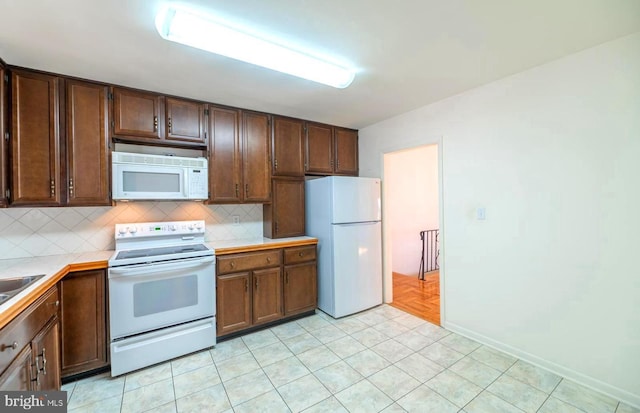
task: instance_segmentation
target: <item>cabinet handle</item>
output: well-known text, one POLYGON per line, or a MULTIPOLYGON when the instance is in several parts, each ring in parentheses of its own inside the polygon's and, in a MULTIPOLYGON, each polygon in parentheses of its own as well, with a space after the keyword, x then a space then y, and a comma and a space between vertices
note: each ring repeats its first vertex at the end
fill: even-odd
POLYGON ((18 344, 17 341, 15 341, 10 345, 2 344, 0 347, 0 351, 4 351, 6 349, 12 349, 14 350, 18 348, 18 344))
POLYGON ((258 279, 257 277, 254 279, 255 283, 255 290, 259 289, 258 288, 258 279))
POLYGON ((39 387, 40 385, 40 378, 39 380, 40 372, 41 371, 38 362, 40 357, 36 356, 35 361, 35 365, 32 365, 32 367, 35 367, 35 374, 36 378, 31 380, 36 382, 36 386, 39 387))
POLYGON ((278 161, 279 160, 275 159, 274 164, 275 170, 279 169, 278 168, 278 161))
POLYGON ((249 193, 249 188, 248 184, 245 184, 245 197, 247 197, 248 199, 249 193))
POLYGON ((55 180, 51 179, 50 183, 50 187, 51 197, 54 197, 55 195, 55 180))
POLYGON ((288 284, 289 282, 289 276, 288 272, 289 271, 285 272, 285 283, 288 284))
POLYGON ((248 290, 248 280, 245 279, 245 292, 249 291, 248 290))
POLYGON ((239 186, 236 182, 235 187, 235 194, 236 198, 239 197, 239 186))
POLYGON ((168 121, 169 134, 170 133, 172 133, 172 120, 169 116, 168 121))
POLYGON ((45 375, 47 374, 46 369, 46 364, 47 362, 45 352, 45 350, 47 349, 43 348, 40 357, 42 357, 42 368, 38 371, 42 371, 43 375, 45 375))
POLYGON ((158 117, 156 116, 155 115, 153 120, 154 122, 154 131, 157 131, 158 129, 158 117))
POLYGON ((74 187, 73 182, 73 178, 70 178, 69 181, 69 191, 71 196, 73 196, 74 187))

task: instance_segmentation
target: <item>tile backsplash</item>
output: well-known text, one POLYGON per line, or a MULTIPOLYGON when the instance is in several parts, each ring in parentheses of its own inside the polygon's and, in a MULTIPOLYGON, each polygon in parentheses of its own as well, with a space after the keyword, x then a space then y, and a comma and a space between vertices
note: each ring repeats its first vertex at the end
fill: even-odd
POLYGON ((189 220, 204 219, 206 224, 206 241, 215 241, 262 237, 263 231, 263 207, 259 204, 227 205, 205 205, 195 202, 166 202, 141 202, 121 203, 112 207, 15 208, 0 209, 0 259, 19 258, 114 249, 114 225, 118 223, 189 220), (239 216, 240 224, 233 224, 233 216, 239 216))

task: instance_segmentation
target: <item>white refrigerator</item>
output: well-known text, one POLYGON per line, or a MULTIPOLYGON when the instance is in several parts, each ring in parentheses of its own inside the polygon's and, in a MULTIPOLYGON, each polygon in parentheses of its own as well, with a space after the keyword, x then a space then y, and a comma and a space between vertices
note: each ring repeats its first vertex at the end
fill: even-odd
POLYGON ((381 203, 380 194, 380 180, 375 178, 330 176, 323 178, 307 180, 305 184, 306 226, 307 235, 318 238, 318 308, 336 318, 359 312, 382 303, 381 203))

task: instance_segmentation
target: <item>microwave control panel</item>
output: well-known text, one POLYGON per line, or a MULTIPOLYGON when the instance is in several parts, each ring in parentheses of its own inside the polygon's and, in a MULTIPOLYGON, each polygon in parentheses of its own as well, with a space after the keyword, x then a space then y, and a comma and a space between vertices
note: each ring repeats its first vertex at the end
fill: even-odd
POLYGON ((208 169, 191 169, 189 175, 189 186, 190 184, 189 193, 191 198, 197 197, 201 197, 204 199, 208 198, 208 169))

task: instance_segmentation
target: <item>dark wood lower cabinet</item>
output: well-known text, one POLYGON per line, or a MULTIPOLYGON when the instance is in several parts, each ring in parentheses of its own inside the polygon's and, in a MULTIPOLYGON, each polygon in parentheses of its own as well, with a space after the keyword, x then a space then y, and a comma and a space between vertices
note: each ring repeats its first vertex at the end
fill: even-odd
POLYGON ((249 284, 251 276, 250 272, 244 272, 235 274, 221 275, 217 277, 217 311, 216 315, 217 329, 217 335, 220 336, 250 327, 252 323, 251 302, 251 293, 249 290, 249 284))
POLYGON ((283 314, 282 301, 282 271, 280 267, 258 270, 253 272, 253 324, 260 324, 276 320, 282 318, 283 314))
POLYGON ((105 270, 92 270, 86 271, 69 273, 60 281, 62 338, 61 364, 63 377, 85 372, 107 366, 109 362, 107 339, 106 274, 105 270))
POLYGON ((7 368, 0 376, 0 390, 7 391, 23 391, 32 390, 31 381, 31 375, 32 355, 31 346, 25 346, 7 368))
POLYGON ((56 315, 47 325, 34 339, 32 343, 32 359, 34 363, 35 378, 31 378, 35 385, 33 389, 38 391, 55 390, 59 389, 61 383, 60 360, 60 335, 59 330, 60 324, 56 315))
POLYGON ((285 267, 284 288, 285 305, 284 312, 286 316, 301 313, 315 309, 317 305, 317 284, 316 261, 307 263, 288 266, 285 267))

